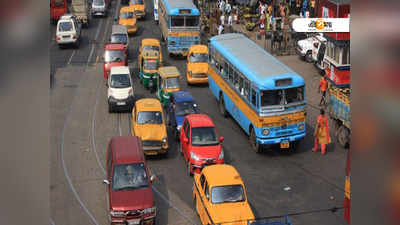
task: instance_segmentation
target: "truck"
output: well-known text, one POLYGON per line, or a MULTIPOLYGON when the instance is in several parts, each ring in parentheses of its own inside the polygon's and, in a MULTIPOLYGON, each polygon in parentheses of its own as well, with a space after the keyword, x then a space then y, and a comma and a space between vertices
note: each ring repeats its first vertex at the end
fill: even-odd
POLYGON ((350 144, 350 87, 343 88, 337 86, 331 82, 328 82, 327 99, 327 111, 330 117, 334 122, 334 136, 336 136, 337 140, 342 147, 348 148, 350 144))
POLYGON ((79 22, 87 27, 88 27, 90 22, 91 18, 90 8, 87 0, 72 0, 71 8, 70 9, 72 14, 74 14, 77 18, 79 22))

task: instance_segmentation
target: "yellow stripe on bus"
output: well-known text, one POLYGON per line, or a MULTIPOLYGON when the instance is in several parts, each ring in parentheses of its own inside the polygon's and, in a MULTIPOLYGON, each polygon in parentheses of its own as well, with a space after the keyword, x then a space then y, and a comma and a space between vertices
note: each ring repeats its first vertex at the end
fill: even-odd
POLYGON ((222 91, 233 101, 236 107, 240 109, 245 116, 250 120, 253 125, 259 128, 264 127, 281 126, 285 124, 287 125, 299 123, 305 121, 306 116, 304 111, 300 112, 282 115, 276 116, 271 116, 261 117, 255 112, 253 110, 232 88, 228 85, 226 81, 222 79, 209 64, 209 74, 213 79, 222 91))
POLYGON ((348 176, 346 176, 345 183, 345 197, 348 199, 350 199, 350 177, 348 176))
POLYGON ((169 31, 168 36, 173 37, 187 37, 198 36, 201 34, 198 32, 170 32, 169 31))

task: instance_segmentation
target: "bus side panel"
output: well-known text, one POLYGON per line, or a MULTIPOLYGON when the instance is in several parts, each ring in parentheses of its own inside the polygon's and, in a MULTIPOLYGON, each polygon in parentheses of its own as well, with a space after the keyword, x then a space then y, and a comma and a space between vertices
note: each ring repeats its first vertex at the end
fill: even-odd
MULTIPOLYGON (((208 75, 209 87, 209 88, 214 96, 215 96, 218 101, 219 99, 219 93, 221 90, 214 80, 210 75, 208 75)), ((211 70, 213 70, 209 65, 209 74, 211 70)))
MULTIPOLYGON (((159 24, 160 30, 164 38, 167 38, 168 36, 168 25, 167 27, 168 22, 166 18, 168 18, 167 12, 165 12, 166 9, 165 8, 162 4, 163 4, 163 1, 161 0, 159 0, 158 12, 159 18, 159 24), (162 14, 161 11, 164 10, 164 12, 162 14)), ((162 39, 161 41, 163 41, 162 39)))

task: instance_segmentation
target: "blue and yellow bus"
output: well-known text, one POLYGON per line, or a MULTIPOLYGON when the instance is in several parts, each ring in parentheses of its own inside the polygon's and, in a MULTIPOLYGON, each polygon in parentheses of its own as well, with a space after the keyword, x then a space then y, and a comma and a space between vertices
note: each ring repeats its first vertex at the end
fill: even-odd
POLYGON ((219 110, 225 117, 230 114, 249 136, 251 147, 258 153, 263 150, 264 146, 279 144, 281 148, 288 148, 305 137, 306 104, 305 91, 305 83, 303 78, 242 34, 235 34, 231 33, 211 37, 209 43, 209 88, 218 100, 219 110))
POLYGON ((191 0, 159 0, 158 12, 159 16, 159 24, 162 36, 161 39, 167 42, 167 47, 169 54, 182 55, 186 56, 188 52, 189 46, 200 43, 200 12, 192 2, 191 0))

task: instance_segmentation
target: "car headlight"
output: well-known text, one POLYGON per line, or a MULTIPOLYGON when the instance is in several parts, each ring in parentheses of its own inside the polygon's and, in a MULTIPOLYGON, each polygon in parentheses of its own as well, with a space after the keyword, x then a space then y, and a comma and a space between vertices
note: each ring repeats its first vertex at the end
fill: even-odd
POLYGON ((123 211, 110 211, 111 216, 121 216, 125 215, 125 212, 123 211))
POLYGON ((266 128, 265 130, 264 128, 262 132, 263 136, 268 136, 270 134, 270 130, 266 128))
POLYGON ((303 130, 305 128, 304 124, 300 124, 298 127, 299 130, 303 130))
POLYGON ((179 125, 178 124, 177 129, 179 132, 180 130, 182 126, 183 125, 179 125))
POLYGON ((191 158, 196 161, 200 160, 200 159, 197 155, 192 152, 190 152, 191 158))
POLYGON ((142 213, 145 214, 154 214, 156 211, 156 207, 153 207, 149 208, 143 209, 142 213))
POLYGON ((224 152, 222 149, 221 152, 218 157, 218 160, 222 160, 224 157, 224 152))
POLYGON ((167 141, 167 137, 164 137, 162 140, 163 143, 166 143, 167 141))

